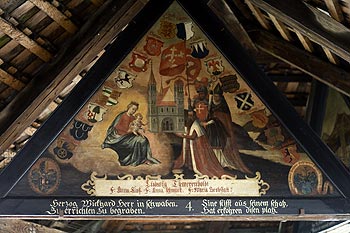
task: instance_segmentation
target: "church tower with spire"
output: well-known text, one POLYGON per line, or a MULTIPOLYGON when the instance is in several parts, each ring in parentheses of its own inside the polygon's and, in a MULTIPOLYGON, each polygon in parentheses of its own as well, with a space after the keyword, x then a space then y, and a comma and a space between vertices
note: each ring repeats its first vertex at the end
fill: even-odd
POLYGON ((177 130, 175 131, 182 131, 180 130, 184 129, 184 84, 182 80, 180 79, 179 79, 175 81, 174 86, 174 100, 176 104, 177 108, 176 109, 176 124, 177 124, 176 128, 177 130))
POLYGON ((157 104, 157 86, 155 78, 153 71, 152 61, 150 61, 151 65, 150 74, 148 85, 148 108, 149 130, 152 132, 157 132, 159 127, 158 126, 158 118, 156 102, 157 104))
POLYGON ((157 91, 157 83, 153 71, 152 62, 149 80, 148 85, 148 119, 149 125, 148 129, 152 132, 167 132, 171 133, 176 132, 184 132, 184 92, 183 90, 184 86, 183 82, 179 79, 174 81, 173 89, 169 88, 171 86, 163 87, 162 82, 159 91, 157 91))

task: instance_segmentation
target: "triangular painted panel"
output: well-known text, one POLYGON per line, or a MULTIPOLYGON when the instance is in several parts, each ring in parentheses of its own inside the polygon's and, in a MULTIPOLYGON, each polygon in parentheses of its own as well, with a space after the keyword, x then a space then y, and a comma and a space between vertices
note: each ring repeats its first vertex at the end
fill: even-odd
POLYGON ((3 196, 1 204, 6 207, 0 215, 11 215, 10 207, 19 197, 32 203, 32 197, 45 198, 46 206, 36 207, 33 213, 21 207, 21 215, 77 216, 116 215, 219 215, 223 216, 250 215, 296 214, 305 202, 293 202, 302 198, 312 198, 308 205, 322 205, 322 199, 332 198, 339 212, 329 207, 322 209, 310 207, 315 213, 344 213, 344 209, 349 203, 341 198, 349 194, 349 173, 334 157, 331 152, 297 115, 293 109, 251 61, 234 39, 222 34, 217 21, 206 14, 207 8, 193 3, 178 2, 164 1, 151 1, 135 20, 136 25, 129 25, 110 47, 59 108, 9 166, 1 176, 2 181, 10 179, 0 190, 3 196), (184 8, 191 13, 192 18, 185 12, 184 8), (15 174, 17 167, 20 174, 15 174))

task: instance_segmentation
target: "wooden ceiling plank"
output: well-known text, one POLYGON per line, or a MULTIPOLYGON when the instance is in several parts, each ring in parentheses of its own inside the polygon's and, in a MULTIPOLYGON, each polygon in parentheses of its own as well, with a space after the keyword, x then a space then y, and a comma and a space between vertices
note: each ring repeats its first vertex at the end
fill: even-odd
POLYGON ((105 1, 101 0, 91 0, 91 3, 96 6, 99 7, 104 4, 102 3, 105 1))
POLYGON ((269 30, 271 28, 268 21, 264 16, 260 9, 253 5, 251 1, 246 0, 245 2, 249 8, 252 12, 255 17, 261 25, 263 27, 267 30, 269 30))
POLYGON ((10 87, 18 91, 22 90, 25 86, 25 84, 13 77, 13 76, 2 69, 0 67, 0 81, 4 83, 10 87))
POLYGON ((314 49, 314 48, 310 39, 307 37, 301 34, 298 30, 294 30, 295 33, 302 44, 303 46, 308 52, 313 53, 314 49))
POLYGON ((43 48, 37 43, 31 39, 26 35, 22 32, 13 26, 1 17, 0 20, 0 30, 2 31, 11 38, 36 55, 44 61, 47 62, 51 60, 52 56, 52 54, 47 51, 47 50, 43 48))
POLYGON ((333 51, 337 55, 347 61, 350 61, 350 30, 340 23, 304 2, 291 0, 286 0, 282 1, 276 0, 249 0, 255 5, 261 9, 271 14, 279 17, 282 22, 299 31, 304 35, 308 35, 309 39, 333 51))
POLYGON ((226 28, 242 45, 244 47, 251 52, 256 53, 257 49, 254 44, 251 40, 248 34, 245 30, 242 25, 237 18, 230 8, 224 0, 209 0, 208 5, 213 12, 217 15, 226 27, 226 28))
POLYGON ((284 39, 290 42, 291 41, 293 41, 292 37, 289 30, 287 28, 284 24, 279 21, 276 17, 271 14, 268 13, 269 16, 275 26, 281 35, 284 39))
POLYGON ((33 4, 43 11, 50 17, 55 21, 62 27, 67 31, 73 34, 78 30, 78 28, 66 15, 61 12, 47 1, 37 0, 30 0, 33 4))
POLYGON ((38 32, 44 29, 49 23, 52 19, 49 17, 43 11, 39 11, 36 13, 31 17, 27 20, 25 21, 25 25, 35 31, 38 32))
POLYGON ((39 45, 45 47, 43 48, 47 49, 51 47, 51 51, 55 49, 53 45, 45 38, 44 38, 37 33, 39 30, 37 29, 41 27, 46 28, 44 27, 48 25, 43 25, 43 23, 48 22, 43 20, 43 17, 52 20, 42 11, 38 10, 36 11, 39 11, 34 14, 33 12, 29 13, 27 12, 32 10, 35 6, 34 4, 30 3, 32 6, 26 13, 20 12, 11 12, 11 16, 12 16, 9 21, 8 17, 4 17, 9 23, 10 21, 12 25, 17 28, 20 28, 22 32, 30 38, 36 38, 33 40, 39 44, 39 45))
POLYGON ((227 233, 231 224, 230 222, 224 221, 226 222, 216 221, 212 221, 214 222, 209 222, 207 228, 207 232, 210 233, 227 233))
POLYGON ((40 114, 79 73, 95 58, 98 53, 106 47, 113 39, 135 16, 146 4, 136 0, 108 0, 84 26, 80 30, 61 52, 55 56, 56 60, 50 63, 43 69, 36 76, 0 113, 0 153, 6 150, 21 132, 34 121, 40 114))
MULTIPOLYGON (((54 42, 54 40, 60 36, 65 32, 66 32, 63 28, 58 25, 57 22, 53 21, 51 21, 51 23, 45 27, 42 31, 39 32, 40 35, 50 41, 50 42, 58 47, 54 42)), ((72 36, 71 34, 68 35, 72 36)))
POLYGON ((325 2, 330 14, 333 18, 339 22, 343 22, 344 20, 344 18, 342 10, 338 0, 325 0, 325 2))
MULTIPOLYGON (((35 57, 32 62, 25 67, 22 72, 28 74, 35 74, 39 68, 43 63, 44 62, 40 59, 36 57, 35 57)), ((34 78, 32 77, 26 77, 29 78, 34 78)))
POLYGON ((347 72, 337 67, 314 56, 314 55, 297 48, 294 46, 286 43, 282 40, 278 38, 267 32, 260 31, 256 31, 250 34, 250 35, 253 40, 258 48, 287 63, 296 67, 302 71, 308 74, 314 78, 348 96, 350 96, 350 73, 347 72))
POLYGON ((10 96, 14 94, 13 93, 15 90, 14 89, 9 87, 6 85, 7 86, 6 89, 2 90, 0 94, 0 101, 1 99, 0 103, 4 101, 7 103, 8 101, 5 100, 10 96))
POLYGON ((322 48, 328 59, 331 63, 335 64, 339 64, 339 60, 328 48, 324 47, 322 47, 322 48))
POLYGON ((72 9, 75 8, 85 0, 74 0, 70 1, 69 4, 68 2, 66 6, 68 9, 72 9))
POLYGON ((128 222, 129 221, 121 220, 107 220, 102 224, 101 228, 107 233, 118 233, 122 231, 128 222))
MULTIPOLYGON (((5 61, 3 62, 11 63, 14 58, 15 58, 21 53, 26 50, 32 54, 34 54, 33 53, 26 49, 17 42, 17 41, 10 39, 10 41, 4 46, 0 48, 0 57, 5 61)), ((32 55, 36 57, 38 56, 34 55, 32 55)), ((38 59, 40 59, 39 57, 38 59)))
POLYGON ((21 5, 10 13, 11 16, 19 20, 20 21, 24 21, 29 18, 30 18, 30 15, 33 14, 33 11, 32 11, 35 6, 31 2, 27 1, 21 5), (29 16, 28 14, 29 12, 29 16))
POLYGON ((63 231, 51 228, 38 224, 21 220, 15 219, 1 219, 0 222, 0 232, 14 233, 23 232, 43 233, 63 233, 66 231, 63 231))
MULTIPOLYGON (((13 67, 14 65, 18 71, 22 73, 24 69, 37 59, 31 52, 27 50, 23 50, 23 51, 11 60, 10 63, 13 67)), ((23 77, 20 79, 26 83, 28 82, 24 80, 28 80, 29 77, 23 77)), ((26 73, 25 76, 30 75, 30 74, 26 73)), ((17 77, 18 79, 18 76, 17 77)))

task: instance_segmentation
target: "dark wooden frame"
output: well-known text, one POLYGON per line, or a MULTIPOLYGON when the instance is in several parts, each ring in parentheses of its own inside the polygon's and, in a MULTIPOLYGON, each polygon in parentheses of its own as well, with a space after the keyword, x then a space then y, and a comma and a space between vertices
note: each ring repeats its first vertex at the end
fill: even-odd
MULTIPOLYGON (((350 195, 350 173, 306 123, 299 116, 287 100, 257 66, 254 61, 241 46, 237 40, 231 36, 206 4, 206 1, 195 1, 178 0, 185 10, 202 29, 217 47, 238 71, 251 88, 257 94, 276 117, 297 141, 305 151, 340 192, 343 198, 313 198, 307 199, 303 198, 287 199, 292 208, 285 213, 280 213, 291 218, 297 216, 328 215, 339 216, 345 216, 350 213, 350 203, 348 199, 350 195)), ((103 55, 67 98, 38 131, 11 163, 0 175, 0 196, 0 216, 32 216, 39 217, 45 214, 42 205, 48 206, 53 199, 61 199, 52 197, 24 198, 9 197, 7 196, 12 189, 78 112, 81 108, 105 81, 109 75, 125 57, 142 37, 174 0, 151 0, 128 26, 107 49, 103 55)), ((174 213, 167 212, 160 214, 167 216, 177 215, 174 213)), ((200 201, 202 198, 194 198, 193 201, 200 201)), ((160 215, 159 213, 150 213, 150 215, 160 215)))

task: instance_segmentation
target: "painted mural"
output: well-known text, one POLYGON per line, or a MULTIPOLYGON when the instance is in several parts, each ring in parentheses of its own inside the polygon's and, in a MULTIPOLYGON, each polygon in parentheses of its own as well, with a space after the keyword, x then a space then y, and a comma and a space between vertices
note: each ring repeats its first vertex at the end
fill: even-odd
POLYGON ((322 131, 322 138, 325 142, 332 150, 342 162, 343 162, 345 166, 350 167, 350 128, 349 124, 350 120, 350 114, 349 99, 345 99, 349 97, 345 97, 338 93, 334 90, 329 90, 326 107, 326 109, 322 131))
POLYGON ((30 170, 27 179, 35 193, 49 195, 67 192, 67 181, 71 182, 68 188, 71 192, 78 190, 85 195, 108 196, 255 196, 334 195, 334 189, 286 130, 265 105, 249 87, 237 71, 177 3, 174 3, 140 41, 50 146, 44 156, 51 157, 40 162, 30 170), (62 178, 67 172, 60 171, 60 167, 77 172, 74 181, 62 178))

